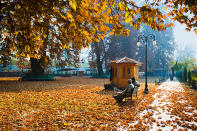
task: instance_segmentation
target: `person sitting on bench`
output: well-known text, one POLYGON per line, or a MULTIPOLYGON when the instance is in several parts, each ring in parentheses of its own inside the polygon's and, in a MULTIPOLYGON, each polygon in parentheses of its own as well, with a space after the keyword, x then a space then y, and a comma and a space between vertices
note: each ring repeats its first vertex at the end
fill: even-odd
POLYGON ((123 99, 129 96, 131 96, 131 95, 133 92, 134 88, 134 84, 132 84, 132 79, 128 79, 128 84, 129 84, 125 90, 121 92, 117 92, 119 93, 117 95, 113 95, 114 99, 118 102, 122 102, 123 99))
POLYGON ((131 96, 132 99, 132 95, 135 94, 136 94, 137 99, 138 98, 137 95, 138 90, 140 86, 140 83, 135 80, 135 78, 132 78, 132 84, 134 85, 134 89, 131 96))
POLYGON ((139 88, 140 87, 140 83, 138 81, 137 82, 133 76, 132 81, 132 85, 133 83, 134 87, 138 87, 139 88))

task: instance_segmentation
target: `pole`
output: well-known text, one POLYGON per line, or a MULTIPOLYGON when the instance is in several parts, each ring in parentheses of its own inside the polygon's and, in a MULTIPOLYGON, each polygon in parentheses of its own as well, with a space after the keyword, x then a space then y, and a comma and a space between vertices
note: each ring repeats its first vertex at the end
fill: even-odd
MULTIPOLYGON (((148 41, 148 39, 152 39, 155 41, 153 41, 156 45, 155 36, 156 35, 150 34, 146 36, 144 35, 142 35, 138 36, 138 42, 140 41, 142 41, 144 43, 145 41, 145 86, 144 93, 148 94, 149 92, 148 87, 148 83, 147 79, 148 73, 147 69, 148 61, 147 55, 148 51, 147 53, 148 41)), ((138 44, 140 43, 138 43, 136 43, 138 44)))
POLYGON ((148 94, 149 93, 147 81, 147 47, 148 41, 148 37, 145 37, 145 49, 146 47, 145 54, 145 88, 144 93, 148 94))

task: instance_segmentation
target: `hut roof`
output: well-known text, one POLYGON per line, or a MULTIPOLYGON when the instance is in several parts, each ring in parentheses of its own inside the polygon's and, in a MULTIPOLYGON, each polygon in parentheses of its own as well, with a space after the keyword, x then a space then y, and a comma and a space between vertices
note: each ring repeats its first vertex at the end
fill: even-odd
POLYGON ((135 64, 141 66, 142 64, 142 63, 135 60, 127 57, 122 57, 124 58, 121 58, 117 60, 111 61, 111 64, 118 64, 122 63, 129 64, 135 64))

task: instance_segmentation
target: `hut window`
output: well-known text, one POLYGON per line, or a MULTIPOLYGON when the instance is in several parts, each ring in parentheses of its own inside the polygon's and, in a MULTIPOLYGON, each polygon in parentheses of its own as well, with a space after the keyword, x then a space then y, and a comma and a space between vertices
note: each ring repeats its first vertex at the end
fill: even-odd
POLYGON ((129 79, 130 75, 130 68, 127 68, 127 76, 129 79))
POLYGON ((117 77, 117 68, 115 68, 115 77, 117 77))
POLYGON ((125 67, 123 67, 123 78, 125 78, 125 67))

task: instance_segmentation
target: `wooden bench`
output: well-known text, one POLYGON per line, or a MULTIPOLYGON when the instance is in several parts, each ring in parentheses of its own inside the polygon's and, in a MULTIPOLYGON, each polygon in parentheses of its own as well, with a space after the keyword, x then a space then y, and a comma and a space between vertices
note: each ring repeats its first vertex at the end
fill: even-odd
POLYGON ((138 99, 137 94, 139 87, 136 86, 134 89, 132 94, 126 96, 124 99, 127 98, 131 98, 132 101, 133 94, 134 96, 135 94, 137 99, 138 99))

